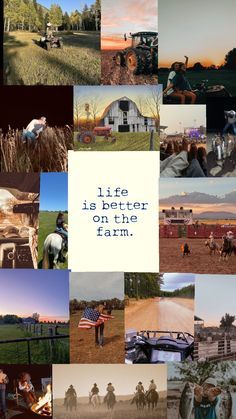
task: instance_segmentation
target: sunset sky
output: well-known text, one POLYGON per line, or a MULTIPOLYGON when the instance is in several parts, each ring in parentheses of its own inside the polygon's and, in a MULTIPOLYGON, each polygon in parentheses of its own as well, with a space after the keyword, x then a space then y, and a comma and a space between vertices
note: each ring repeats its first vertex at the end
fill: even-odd
POLYGON ((70 273, 70 299, 77 298, 75 299, 88 301, 95 300, 115 298, 124 299, 124 273, 111 272, 101 273, 103 272, 93 273, 89 273, 70 273))
POLYGON ((184 127, 198 127, 201 125, 206 126, 206 105, 195 105, 194 107, 190 105, 185 105, 181 106, 177 105, 160 105, 160 124, 169 127, 164 131, 168 134, 173 134, 177 132, 183 132, 184 127))
POLYGON ((189 285, 194 285, 195 280, 195 276, 192 274, 172 273, 165 273, 163 277, 165 283, 161 285, 161 290, 164 291, 173 291, 177 289, 180 289, 189 285))
POLYGON ((184 55, 189 56, 189 64, 191 65, 199 61, 204 65, 208 65, 212 64, 219 65, 223 64, 226 53, 230 50, 235 47, 235 0, 197 0, 159 0, 158 4, 159 12, 159 67, 168 67, 175 61, 185 61, 184 55))
MULTIPOLYGON (((178 208, 182 205, 176 202, 176 198, 170 199, 170 203, 163 202, 163 199, 177 195, 183 196, 187 197, 188 193, 198 192, 211 195, 222 197, 231 192, 236 191, 235 179, 227 178, 219 178, 215 179, 211 178, 197 178, 191 179, 183 178, 180 183, 178 179, 173 179, 160 179, 160 211, 164 208, 169 208, 172 206, 178 208)), ((186 199, 186 202, 182 204, 186 208, 194 208, 194 213, 198 213, 206 211, 229 211, 235 213, 235 206, 236 202, 230 202, 226 199, 223 199, 221 203, 214 202, 212 203, 203 202, 202 198, 197 201, 199 202, 191 202, 191 197, 186 199)))
POLYGON ((54 320, 67 321, 69 316, 68 299, 69 301, 69 272, 61 270, 36 270, 22 269, 18 270, 8 269, 0 270, 0 295, 1 299, 0 310, 0 315, 13 314, 23 317, 31 316, 35 312, 40 313, 40 320, 54 320))
POLYGON ((72 384, 80 397, 88 396, 94 382, 97 383, 100 391, 99 393, 101 396, 106 394, 106 388, 108 383, 110 382, 114 385, 116 395, 129 395, 134 393, 137 383, 141 380, 146 388, 150 384, 150 380, 154 378, 158 391, 166 391, 167 383, 167 369, 166 365, 115 365, 111 364, 105 365, 96 364, 90 365, 80 365, 76 364, 72 365, 53 365, 53 392, 54 398, 64 398, 65 392, 71 384, 72 384))
POLYGON ((219 326, 221 317, 228 313, 235 316, 235 313, 236 277, 231 275, 196 275, 195 288, 195 314, 204 320, 205 326, 219 326))
POLYGON ((111 5, 111 0, 102 0, 101 38, 101 49, 108 49, 112 50, 125 48, 130 45, 130 40, 124 42, 124 33, 128 36, 130 32, 133 33, 141 31, 157 31, 158 22, 157 11, 157 1, 149 0, 126 0, 114 1, 111 5))
POLYGON ((146 86, 135 85, 131 86, 74 86, 74 102, 79 101, 81 110, 81 117, 85 118, 86 114, 84 109, 84 105, 93 101, 97 104, 98 116, 102 116, 101 115, 105 108, 115 100, 119 99, 125 96, 134 101, 139 109, 139 100, 141 99, 143 106, 143 111, 146 116, 151 116, 150 107, 145 103, 147 98, 151 98, 152 92, 157 92, 160 97, 160 102, 161 104, 162 96, 161 92, 162 90, 162 85, 154 86, 146 86))

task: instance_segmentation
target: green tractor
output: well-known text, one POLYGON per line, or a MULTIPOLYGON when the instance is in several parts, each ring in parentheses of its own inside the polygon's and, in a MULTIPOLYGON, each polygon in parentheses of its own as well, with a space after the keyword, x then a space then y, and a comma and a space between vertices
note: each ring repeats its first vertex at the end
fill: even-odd
MULTIPOLYGON (((122 67, 127 67, 134 75, 147 74, 157 74, 158 66, 158 32, 152 32, 144 32, 130 33, 130 38, 132 39, 132 43, 131 47, 125 48, 124 50, 117 52, 113 58, 116 64, 122 67)), ((124 40, 127 41, 127 34, 124 35, 124 40)))

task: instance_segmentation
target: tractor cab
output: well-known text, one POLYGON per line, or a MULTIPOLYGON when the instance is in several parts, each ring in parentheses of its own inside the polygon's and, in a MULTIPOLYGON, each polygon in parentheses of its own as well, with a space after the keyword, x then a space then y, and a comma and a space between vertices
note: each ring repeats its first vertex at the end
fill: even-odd
POLYGON ((130 36, 132 40, 132 48, 143 47, 151 48, 152 47, 157 47, 158 45, 158 33, 156 32, 137 32, 139 33, 130 34, 130 36))

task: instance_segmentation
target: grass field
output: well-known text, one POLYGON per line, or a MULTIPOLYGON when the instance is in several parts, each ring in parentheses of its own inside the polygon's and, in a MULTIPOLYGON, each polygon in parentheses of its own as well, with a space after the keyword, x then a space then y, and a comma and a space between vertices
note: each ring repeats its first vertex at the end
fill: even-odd
MULTIPOLYGON (((213 85, 217 84, 224 85, 226 89, 230 92, 232 96, 236 96, 236 71, 232 70, 216 70, 218 71, 205 70, 197 72, 193 71, 187 70, 187 78, 192 86, 202 80, 209 80, 209 85, 213 85)), ((168 72, 162 71, 158 71, 158 82, 165 87, 167 82, 168 72)))
MULTIPOLYGON (((56 220, 58 212, 54 212, 40 211, 39 216, 39 223, 38 244, 38 268, 42 268, 43 244, 47 236, 47 235, 55 231, 56 225, 56 220)), ((60 266, 61 269, 67 269, 67 262, 65 263, 61 263, 60 266)), ((65 214, 65 219, 67 223, 67 214, 65 214)))
POLYGON ((124 310, 115 310, 111 313, 115 318, 106 322, 104 330, 104 345, 102 348, 95 346, 95 332, 94 328, 87 330, 78 329, 78 324, 82 314, 82 310, 75 314, 71 315, 70 320, 70 363, 104 363, 108 364, 117 363, 124 363, 125 352, 124 349, 124 310))
POLYGON ((64 49, 54 48, 48 52, 37 44, 40 38, 40 34, 19 31, 9 33, 4 36, 4 84, 31 85, 39 84, 46 85, 96 85, 100 83, 100 62, 101 62, 99 49, 100 37, 99 32, 75 32, 71 35, 59 33, 59 36, 63 38, 64 49))
MULTIPOLYGON (((44 341, 36 341, 30 343, 31 363, 47 364, 52 362, 59 363, 65 363, 69 362, 69 339, 61 339, 52 344, 50 344, 48 340, 44 341)), ((14 343, 0 344, 0 363, 7 364, 28 364, 27 342, 22 342, 20 343, 14 343)), ((15 324, 13 325, 0 325, 0 340, 14 339, 32 337, 37 336, 33 333, 31 333, 23 329, 20 325, 15 324)), ((64 326, 58 329, 58 333, 63 334, 69 334, 69 327, 64 326)), ((43 327, 43 332, 42 336, 48 335, 48 329, 49 325, 44 324, 43 327)))
POLYGON ((165 398, 160 397, 159 401, 157 405, 156 409, 152 410, 153 409, 148 410, 146 406, 144 410, 137 410, 137 409, 134 403, 132 406, 130 401, 119 400, 115 405, 112 411, 107 410, 106 406, 103 404, 95 409, 89 405, 81 402, 79 397, 77 408, 78 409, 71 412, 66 411, 63 405, 63 400, 59 399, 54 399, 53 404, 53 417, 56 419, 63 419, 66 417, 72 419, 78 418, 83 419, 103 419, 107 418, 112 419, 141 419, 145 418, 154 419, 162 419, 166 418, 167 414, 167 403, 165 398))
MULTIPOLYGON (((120 133, 116 132, 112 133, 116 139, 116 143, 111 143, 111 140, 107 140, 102 137, 96 136, 95 143, 89 144, 84 144, 80 143, 77 139, 78 132, 75 132, 75 149, 78 151, 139 151, 148 151, 150 146, 150 133, 148 132, 140 133, 142 132, 136 133, 120 133)), ((159 150, 159 141, 158 134, 154 132, 154 149, 155 151, 159 150)))

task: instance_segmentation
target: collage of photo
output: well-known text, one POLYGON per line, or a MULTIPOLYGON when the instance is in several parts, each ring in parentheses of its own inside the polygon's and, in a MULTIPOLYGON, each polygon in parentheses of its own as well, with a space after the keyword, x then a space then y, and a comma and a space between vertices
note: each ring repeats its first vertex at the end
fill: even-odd
POLYGON ((25 419, 45 417, 59 419, 236 419, 236 73, 235 0, 68 0, 3 0, 0 5, 0 96, 2 105, 0 115, 0 419, 25 419), (124 256, 135 261, 137 266, 127 263, 124 256), (74 221, 76 217, 82 220, 77 229, 74 221), (98 241, 90 240, 95 230, 98 241), (98 203, 102 204, 103 213, 98 211, 98 203))

